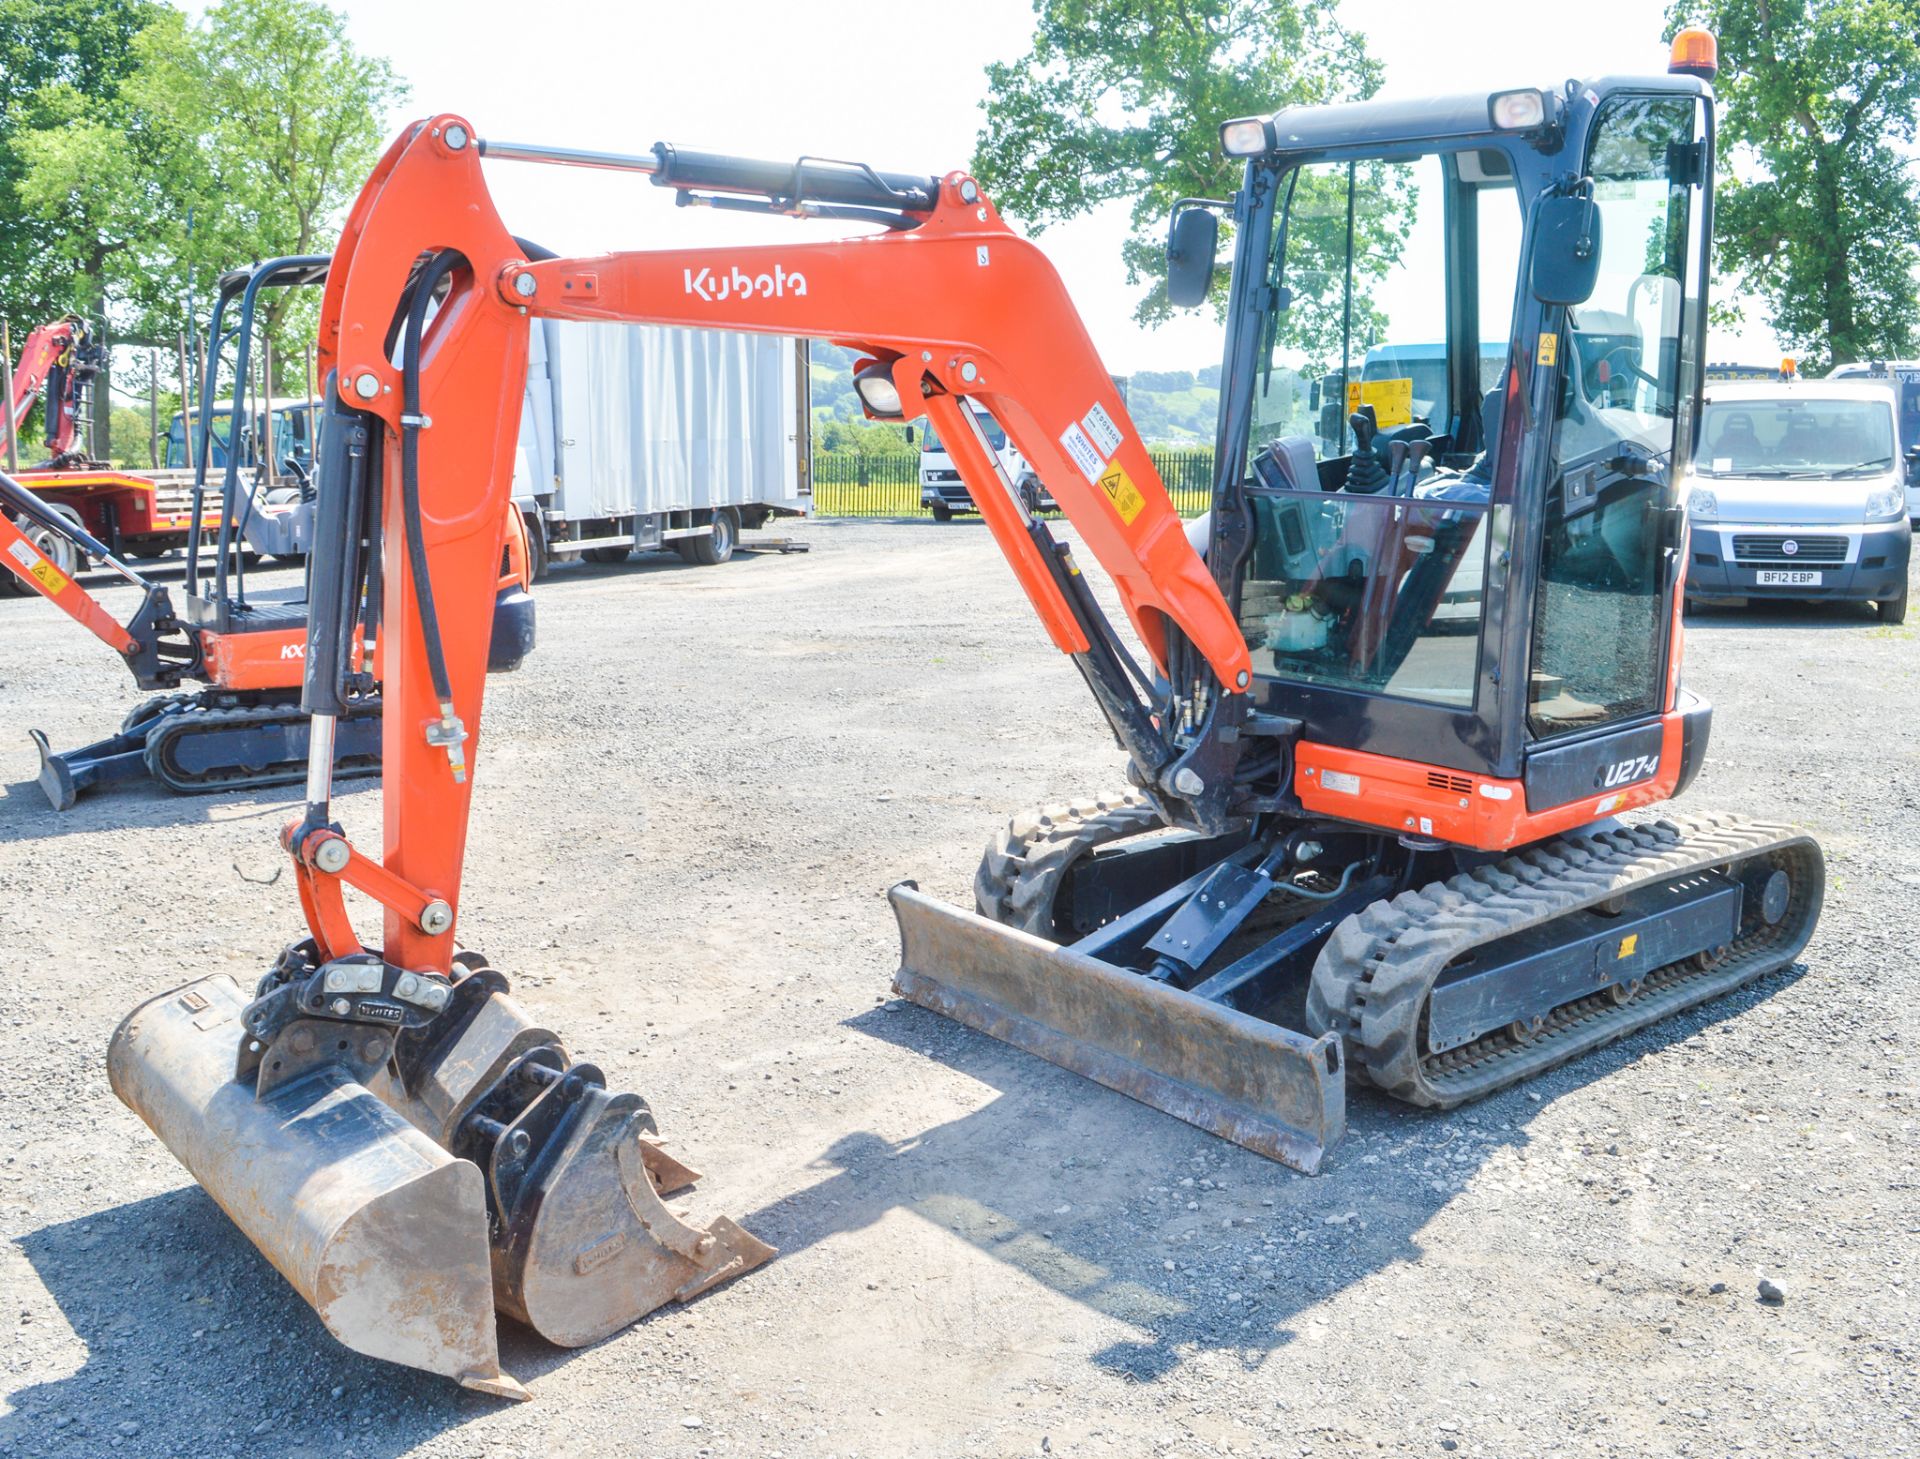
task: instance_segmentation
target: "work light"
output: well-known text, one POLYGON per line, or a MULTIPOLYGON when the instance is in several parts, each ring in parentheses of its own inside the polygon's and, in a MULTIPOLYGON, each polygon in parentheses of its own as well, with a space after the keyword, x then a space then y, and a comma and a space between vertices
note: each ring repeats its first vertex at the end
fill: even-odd
POLYGON ((1502 131, 1529 131, 1541 127, 1547 121, 1547 104, 1545 94, 1536 89, 1524 89, 1493 94, 1489 100, 1489 114, 1492 128, 1502 131))
POLYGON ((889 365, 885 363, 874 363, 857 373, 853 382, 867 412, 872 417, 884 419, 903 419, 902 402, 889 365))
POLYGON ((1223 150, 1230 157, 1244 158, 1258 156, 1272 150, 1273 144, 1269 123, 1265 118, 1251 117, 1229 120, 1221 125, 1221 142, 1223 150))

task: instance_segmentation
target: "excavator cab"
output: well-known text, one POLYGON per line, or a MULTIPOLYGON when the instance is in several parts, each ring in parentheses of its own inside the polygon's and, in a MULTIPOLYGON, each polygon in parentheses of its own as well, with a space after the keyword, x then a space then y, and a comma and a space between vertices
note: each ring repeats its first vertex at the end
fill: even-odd
MULTIPOLYGON (((1697 80, 1664 77, 1412 103, 1381 100, 1229 123, 1227 140, 1250 154, 1234 215, 1236 243, 1210 566, 1235 608, 1254 664, 1256 708, 1303 722, 1302 739, 1342 749, 1321 770, 1358 775, 1366 757, 1402 760, 1456 777, 1524 782, 1528 816, 1588 798, 1596 772, 1629 763, 1611 790, 1654 780, 1661 747, 1684 525, 1670 468, 1691 454, 1704 322, 1711 104, 1697 80), (1330 440, 1315 431, 1306 381, 1330 374, 1348 383, 1341 430, 1330 440)), ((1362 799, 1361 817, 1393 830, 1496 851, 1513 844, 1513 827, 1481 806, 1362 799)), ((1672 790, 1691 778, 1705 746, 1706 706, 1688 704, 1672 790)), ((1317 809, 1350 814, 1337 779, 1302 794, 1317 809)))

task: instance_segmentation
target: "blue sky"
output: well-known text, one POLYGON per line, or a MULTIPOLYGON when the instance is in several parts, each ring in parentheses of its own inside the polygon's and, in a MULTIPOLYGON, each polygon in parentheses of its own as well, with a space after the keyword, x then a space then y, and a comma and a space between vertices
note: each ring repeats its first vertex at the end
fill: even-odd
MULTIPOLYGON (((866 6, 799 0, 717 0, 703 6, 612 0, 548 0, 534 6, 478 0, 330 0, 347 18, 356 45, 388 57, 413 86, 409 103, 390 123, 441 109, 464 112, 482 135, 615 151, 642 151, 657 141, 781 160, 802 153, 862 160, 882 168, 938 173, 966 164, 979 128, 987 62, 1024 55, 1034 22, 1030 0, 974 0, 963 7, 900 3, 866 6)), ((1385 64, 1387 90, 1406 95, 1556 83, 1568 77, 1658 71, 1665 65, 1659 0, 1615 0, 1603 7, 1540 6, 1537 0, 1479 0, 1468 6, 1389 0, 1344 0, 1341 14, 1385 64)), ((493 163, 488 178, 512 229, 565 252, 773 239, 781 229, 830 227, 678 209, 640 177, 493 163)), ((1127 208, 1118 203, 1036 236, 1064 277, 1110 369, 1193 368, 1219 358, 1218 326, 1194 314, 1149 332, 1131 322, 1132 296, 1117 255, 1127 208)), ((1709 358, 1778 358, 1771 334, 1757 320, 1741 335, 1715 339, 1709 358)))

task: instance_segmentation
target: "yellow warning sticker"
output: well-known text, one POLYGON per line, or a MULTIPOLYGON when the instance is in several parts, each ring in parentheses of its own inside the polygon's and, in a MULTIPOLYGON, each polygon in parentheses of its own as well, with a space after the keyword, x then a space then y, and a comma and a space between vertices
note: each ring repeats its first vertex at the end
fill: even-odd
POLYGON ((1622 938, 1617 955, 1617 960, 1623 960, 1632 956, 1637 948, 1637 933, 1629 933, 1622 938))
POLYGON ((43 558, 29 569, 29 573, 42 584, 48 594, 57 594, 68 585, 68 579, 49 561, 43 558))
POLYGON ((1131 525, 1145 507, 1144 497, 1131 481, 1121 464, 1116 460, 1099 475, 1098 484, 1107 495, 1124 524, 1131 525))
POLYGON ((1538 338, 1537 363, 1543 367, 1551 367, 1557 363, 1557 334, 1552 332, 1542 332, 1538 338))
POLYGON ((1410 423, 1412 419, 1412 379, 1408 377, 1350 382, 1347 387, 1347 410, 1349 415, 1356 413, 1362 404, 1373 406, 1376 425, 1383 429, 1410 423))

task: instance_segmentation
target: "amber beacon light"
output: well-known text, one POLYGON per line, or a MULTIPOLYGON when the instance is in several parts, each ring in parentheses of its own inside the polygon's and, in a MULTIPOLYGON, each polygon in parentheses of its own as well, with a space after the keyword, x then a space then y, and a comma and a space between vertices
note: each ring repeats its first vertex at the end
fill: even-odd
POLYGON ((1690 27, 1681 30, 1673 37, 1668 70, 1672 73, 1692 76, 1704 81, 1713 79, 1718 72, 1716 35, 1704 28, 1690 27))

